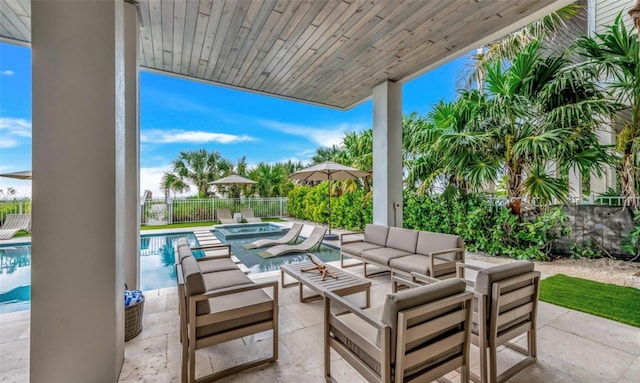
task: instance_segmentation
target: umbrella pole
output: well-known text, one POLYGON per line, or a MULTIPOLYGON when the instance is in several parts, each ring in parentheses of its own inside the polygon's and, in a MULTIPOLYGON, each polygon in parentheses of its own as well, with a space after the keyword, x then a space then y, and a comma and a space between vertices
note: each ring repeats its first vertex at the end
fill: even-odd
POLYGON ((329 228, 328 233, 324 237, 325 240, 337 240, 338 236, 331 233, 331 219, 332 215, 331 206, 331 184, 332 179, 331 177, 331 173, 329 173, 328 176, 329 187, 328 194, 328 220, 329 228))

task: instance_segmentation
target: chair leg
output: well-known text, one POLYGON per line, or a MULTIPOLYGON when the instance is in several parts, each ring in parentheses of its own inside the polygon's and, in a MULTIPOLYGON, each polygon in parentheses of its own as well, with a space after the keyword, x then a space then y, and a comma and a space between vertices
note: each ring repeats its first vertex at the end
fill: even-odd
POLYGON ((483 383, 487 383, 487 348, 482 341, 481 341, 479 346, 480 348, 480 382, 483 383))
POLYGON ((494 383, 498 383, 497 364, 497 350, 495 346, 491 345, 489 348, 489 355, 488 359, 489 365, 489 382, 494 383))
POLYGON ((463 383, 469 383, 470 381, 470 376, 469 367, 468 363, 461 367, 459 372, 460 374, 460 382, 463 383))
POLYGON ((537 330, 536 328, 532 328, 527 334, 528 338, 528 342, 529 354, 532 358, 536 359, 537 357, 537 330))

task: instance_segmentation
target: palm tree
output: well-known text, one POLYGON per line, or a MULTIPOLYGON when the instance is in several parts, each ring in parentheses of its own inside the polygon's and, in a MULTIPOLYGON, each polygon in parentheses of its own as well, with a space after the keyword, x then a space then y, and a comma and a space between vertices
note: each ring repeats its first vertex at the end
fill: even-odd
POLYGON ((262 162, 257 165, 257 167, 249 172, 249 177, 257 182, 257 184, 252 186, 258 195, 262 197, 267 197, 286 196, 293 187, 294 185, 292 181, 288 179, 287 169, 283 165, 279 164, 272 165, 262 162))
POLYGON ((545 201, 565 198, 568 192, 566 181, 549 175, 546 169, 547 163, 554 162, 559 166, 561 174, 567 174, 570 167, 578 166, 582 172, 601 171, 599 167, 609 159, 603 147, 599 145, 595 131, 601 116, 610 115, 614 109, 603 98, 595 84, 584 79, 582 73, 571 69, 569 60, 562 55, 557 57, 542 57, 540 40, 529 43, 507 68, 500 59, 485 64, 486 81, 484 90, 463 90, 455 103, 439 103, 424 121, 413 116, 405 120, 405 128, 413 132, 411 142, 407 142, 407 160, 410 165, 408 181, 420 185, 419 190, 426 191, 438 186, 453 186, 463 191, 477 190, 488 182, 496 182, 505 174, 508 194, 512 197, 538 197, 545 201))
POLYGON ((328 161, 335 161, 335 157, 338 155, 341 150, 340 146, 334 145, 330 147, 321 147, 317 148, 315 153, 311 160, 311 164, 309 165, 314 165, 322 163, 328 161))
POLYGON ((636 207, 640 178, 640 159, 638 155, 640 147, 640 44, 637 37, 623 24, 621 12, 616 18, 613 25, 607 27, 604 33, 600 34, 596 33, 594 37, 585 36, 575 41, 580 53, 586 60, 581 65, 585 73, 591 76, 590 80, 601 84, 608 96, 612 101, 612 107, 623 107, 627 112, 617 114, 614 119, 620 124, 613 124, 617 138, 616 150, 621 156, 618 167, 622 192, 625 197, 625 205, 632 204, 636 207))
POLYGON ((232 167, 231 162, 223 158, 220 153, 215 151, 209 152, 205 149, 200 149, 195 151, 180 152, 177 159, 172 162, 173 167, 171 171, 164 173, 161 184, 161 188, 167 193, 168 191, 185 192, 190 190, 190 184, 195 184, 198 191, 198 196, 202 198, 209 195, 209 182, 219 178, 229 173, 232 167))

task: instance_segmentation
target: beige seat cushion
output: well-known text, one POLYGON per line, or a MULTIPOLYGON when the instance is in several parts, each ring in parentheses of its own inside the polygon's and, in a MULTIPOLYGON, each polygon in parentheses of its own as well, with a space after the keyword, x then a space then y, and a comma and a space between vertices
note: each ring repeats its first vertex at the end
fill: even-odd
POLYGON ((456 266, 455 262, 435 258, 434 262, 435 270, 431 274, 430 265, 430 258, 431 257, 419 254, 414 254, 392 259, 389 261, 391 268, 407 272, 415 272, 436 277, 442 275, 451 274, 456 272, 456 266))
POLYGON ((397 227, 389 227, 389 233, 387 238, 386 247, 392 248, 404 251, 411 254, 416 252, 416 246, 419 232, 415 230, 399 228, 397 227))
POLYGON ((252 290, 209 299, 209 304, 212 309, 212 314, 214 318, 218 318, 220 322, 196 328, 196 334, 197 339, 233 329, 255 324, 273 319, 273 300, 262 290, 252 290))
POLYGON ((387 238, 389 231, 389 227, 387 226, 372 224, 368 224, 365 226, 364 237, 364 242, 375 244, 381 246, 386 246, 387 238))
MULTIPOLYGON (((340 321, 347 325, 351 329, 364 338, 379 346, 378 334, 378 330, 354 314, 349 313, 338 317, 340 321)), ((333 332, 334 336, 368 366, 379 374, 381 370, 381 365, 377 358, 370 355, 361 348, 344 334, 334 327, 333 332)), ((363 310, 375 318, 380 318, 383 306, 363 310)))
POLYGON ((373 249, 361 252, 361 256, 364 260, 383 265, 388 266, 391 259, 406 256, 412 254, 409 252, 393 248, 383 247, 381 248, 373 249))
POLYGON ((207 291, 220 289, 228 287, 243 285, 253 283, 251 279, 244 274, 243 272, 236 268, 235 270, 219 271, 220 272, 202 274, 204 279, 205 284, 207 291))
POLYGON ((183 237, 182 237, 178 239, 177 244, 177 248, 179 248, 185 246, 190 247, 190 245, 187 239, 183 237))
POLYGON ((365 242, 355 242, 353 243, 349 243, 341 245, 341 251, 346 253, 355 255, 356 256, 360 256, 363 251, 379 248, 384 247, 379 245, 371 243, 365 242))
POLYGON ((199 266, 203 274, 222 271, 234 270, 238 270, 237 265, 229 258, 222 258, 218 259, 210 259, 198 261, 199 266))
POLYGON ((189 256, 193 256, 191 249, 188 245, 186 246, 179 246, 177 250, 178 257, 179 262, 182 263, 182 260, 185 258, 189 256))

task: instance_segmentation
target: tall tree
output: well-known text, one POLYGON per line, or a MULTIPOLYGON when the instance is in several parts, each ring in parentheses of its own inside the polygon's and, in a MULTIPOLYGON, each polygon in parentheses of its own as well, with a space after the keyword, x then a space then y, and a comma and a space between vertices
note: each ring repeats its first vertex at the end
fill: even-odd
POLYGON ((615 115, 613 127, 617 136, 616 148, 621 158, 618 169, 623 193, 625 197, 625 204, 632 204, 636 207, 640 178, 640 122, 640 44, 637 37, 631 30, 627 30, 620 13, 616 18, 613 25, 607 26, 604 33, 596 33, 594 37, 584 36, 577 40, 576 44, 580 53, 586 60, 581 64, 585 74, 590 74, 590 81, 601 85, 611 101, 613 107, 622 107, 624 111, 615 115))
POLYGON ((194 184, 197 189, 199 198, 203 198, 209 195, 209 182, 228 174, 232 167, 232 163, 222 157, 220 153, 215 151, 209 152, 205 149, 200 149, 193 151, 184 151, 179 153, 178 157, 172 163, 172 171, 164 173, 161 183, 161 188, 165 191, 185 192, 190 190, 190 184, 194 184))

